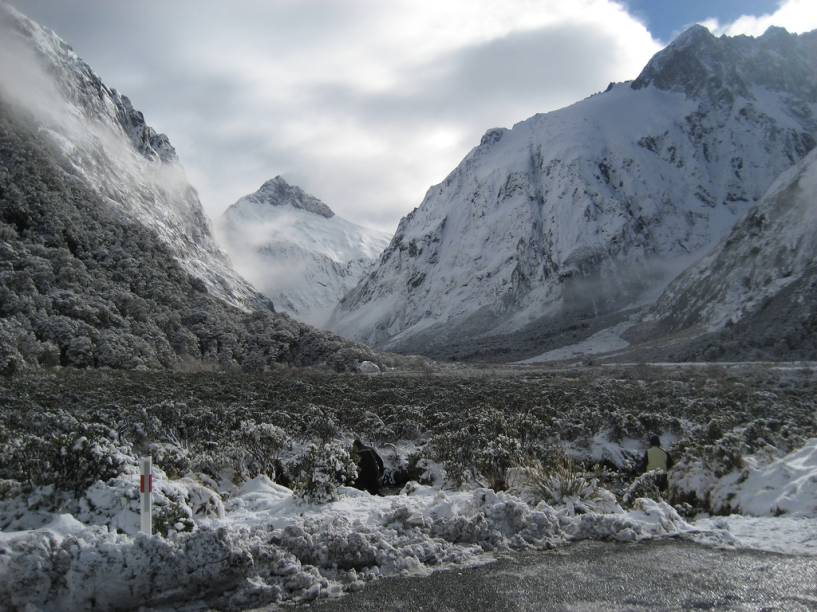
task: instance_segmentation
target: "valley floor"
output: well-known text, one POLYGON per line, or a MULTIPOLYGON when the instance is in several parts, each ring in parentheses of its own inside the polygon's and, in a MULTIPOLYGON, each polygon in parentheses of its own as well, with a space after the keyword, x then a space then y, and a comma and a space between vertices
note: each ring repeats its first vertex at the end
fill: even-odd
MULTIPOLYGON (((722 571, 746 597, 734 601, 748 606, 767 591, 754 578, 765 558, 738 550, 805 555, 802 561, 782 561, 802 570, 817 553, 817 376, 812 368, 754 365, 724 368, 713 364, 706 367, 609 366, 594 368, 466 368, 370 375, 332 374, 318 370, 282 370, 260 375, 214 372, 184 374, 63 370, 27 373, 0 381, 0 452, 0 599, 14 609, 220 608, 237 609, 338 597, 386 576, 428 576, 433 570, 481 565, 514 551, 553 550, 567 564, 550 564, 550 555, 513 557, 474 573, 516 588, 527 579, 508 567, 534 567, 529 602, 561 585, 580 566, 611 576, 588 590, 591 598, 572 602, 648 605, 654 600, 609 593, 641 564, 677 558, 684 568, 704 556, 715 564, 718 553, 736 562, 722 571), (355 436, 374 446, 386 462, 389 495, 375 496, 350 487, 356 469, 348 450, 355 436), (157 476, 154 498, 156 536, 138 535, 138 456, 152 454, 157 476), (649 435, 657 434, 675 459, 665 488, 638 467, 649 435), (706 549, 663 543, 668 537, 705 544, 706 549), (639 543, 656 540, 654 547, 596 544, 589 541, 639 543), (602 560, 613 554, 625 564, 608 568, 602 560), (544 565, 561 577, 547 584, 544 565)), ((401 587, 383 585, 354 596, 363 608, 398 598, 401 587)), ((462 588, 453 571, 427 583, 444 598, 462 588)), ((682 585, 667 590, 666 606, 693 602, 699 583, 690 578, 688 598, 681 600, 682 585)), ((772 589, 769 602, 812 601, 815 594, 772 589)))

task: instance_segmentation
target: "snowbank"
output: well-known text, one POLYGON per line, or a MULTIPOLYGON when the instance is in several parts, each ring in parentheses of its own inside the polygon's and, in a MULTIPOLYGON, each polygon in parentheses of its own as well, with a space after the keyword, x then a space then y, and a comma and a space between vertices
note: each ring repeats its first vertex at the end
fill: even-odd
POLYGON ((176 502, 193 521, 192 531, 168 529, 168 537, 113 532, 107 526, 87 524, 107 514, 118 525, 125 517, 120 480, 97 484, 86 498, 113 506, 81 514, 82 521, 68 514, 55 515, 45 526, 0 535, 0 599, 15 608, 31 604, 45 610, 171 605, 180 602, 204 602, 208 606, 232 608, 282 601, 332 597, 361 587, 366 581, 388 575, 422 574, 449 564, 483 563, 490 552, 516 549, 549 548, 587 538, 629 541, 691 530, 669 505, 642 499, 633 512, 604 515, 591 513, 577 516, 541 503, 533 507, 515 496, 486 489, 450 492, 412 483, 398 496, 380 497, 343 487, 337 502, 315 506, 298 500, 291 491, 261 476, 244 484, 219 512, 196 514, 190 504, 201 485, 192 481, 171 481, 163 491, 175 486, 176 502))
POLYGON ((783 514, 794 516, 817 517, 817 438, 812 438, 800 449, 779 458, 771 458, 764 452, 742 458, 742 466, 719 477, 699 461, 681 466, 671 473, 671 486, 681 493, 693 493, 700 499, 708 499, 708 506, 717 512, 732 512, 753 516, 775 516, 783 514))
POLYGON ((757 457, 745 458, 746 466, 736 477, 732 474, 722 480, 714 490, 712 496, 715 503, 724 507, 729 506, 737 512, 753 516, 766 516, 784 513, 796 516, 817 517, 817 437, 808 441, 804 447, 766 465, 762 465, 757 457))
POLYGON ((711 545, 752 548, 790 553, 817 554, 817 526, 805 517, 817 516, 817 439, 812 439, 800 450, 764 463, 759 456, 745 458, 743 467, 714 480, 687 466, 674 482, 703 487, 715 502, 748 514, 771 515, 786 512, 785 518, 718 517, 689 524, 667 503, 638 498, 627 513, 616 504, 603 508, 555 507, 484 488, 450 491, 411 482, 398 495, 382 497, 340 486, 337 500, 327 504, 309 504, 263 475, 244 483, 226 501, 204 484, 190 477, 178 480, 157 479, 155 499, 161 534, 150 538, 134 532, 138 522, 135 474, 127 473, 103 483, 98 481, 73 501, 48 487, 8 495, 0 504, 0 520, 7 531, 0 533, 0 600, 17 609, 29 604, 43 610, 188 605, 234 609, 284 601, 334 597, 360 588, 368 581, 388 575, 422 575, 441 567, 485 562, 496 551, 552 548, 585 539, 631 541, 677 535, 711 545))

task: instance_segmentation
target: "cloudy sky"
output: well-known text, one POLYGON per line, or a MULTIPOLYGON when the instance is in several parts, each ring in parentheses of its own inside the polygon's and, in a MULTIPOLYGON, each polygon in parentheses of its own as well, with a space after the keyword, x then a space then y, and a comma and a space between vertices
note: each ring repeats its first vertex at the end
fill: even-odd
POLYGON ((17 8, 60 33, 109 85, 129 95, 153 126, 169 135, 212 218, 241 196, 255 190, 265 180, 279 174, 326 201, 339 214, 356 222, 392 231, 400 217, 419 204, 429 186, 442 180, 490 127, 509 126, 537 112, 551 111, 605 88, 609 82, 634 78, 651 55, 687 25, 700 21, 718 33, 758 35, 773 23, 798 32, 817 28, 817 0, 369 0, 11 0, 17 8))

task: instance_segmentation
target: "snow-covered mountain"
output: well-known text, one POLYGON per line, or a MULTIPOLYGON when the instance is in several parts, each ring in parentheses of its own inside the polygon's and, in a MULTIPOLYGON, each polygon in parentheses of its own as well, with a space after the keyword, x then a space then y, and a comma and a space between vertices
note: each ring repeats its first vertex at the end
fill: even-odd
POLYGON ((0 375, 28 367, 193 368, 221 366, 260 370, 280 364, 303 365, 326 364, 341 370, 378 357, 367 348, 310 327, 272 310, 272 304, 236 273, 215 242, 200 203, 168 139, 149 127, 127 98, 109 87, 54 33, 38 25, 0 0, 0 375))
POLYGON ((814 357, 817 352, 817 202, 817 151, 813 151, 803 160, 776 180, 763 198, 715 249, 671 284, 658 301, 649 318, 658 321, 661 332, 675 332, 698 327, 701 331, 718 332, 716 342, 708 342, 706 337, 693 345, 686 358, 753 357, 814 357))
POLYGON ((585 326, 584 321, 654 299, 670 279, 716 244, 763 194, 776 177, 809 152, 817 135, 817 32, 796 36, 774 27, 760 37, 715 37, 702 26, 693 26, 653 58, 634 82, 611 84, 606 91, 555 112, 536 115, 508 129, 492 129, 443 182, 431 188, 420 206, 404 218, 378 265, 338 306, 329 325, 341 333, 385 348, 449 355, 483 354, 535 336, 544 343, 548 334, 585 326))
POLYGON ((40 130, 58 145, 76 173, 104 199, 127 216, 153 229, 171 250, 182 266, 205 283, 207 290, 232 304, 247 310, 258 303, 258 293, 234 271, 212 236, 211 229, 195 190, 188 181, 174 149, 165 135, 156 133, 127 97, 105 85, 97 74, 59 36, 23 15, 4 2, 0 2, 0 26, 4 35, 0 41, 0 52, 6 65, 0 72, 0 85, 11 101, 31 111, 38 121, 40 130))
POLYGON ((324 203, 278 176, 266 182, 254 193, 243 197, 227 209, 217 224, 218 235, 239 272, 275 303, 276 308, 311 324, 322 326, 339 301, 373 266, 376 259, 389 243, 389 236, 382 232, 357 225, 338 216, 324 203))

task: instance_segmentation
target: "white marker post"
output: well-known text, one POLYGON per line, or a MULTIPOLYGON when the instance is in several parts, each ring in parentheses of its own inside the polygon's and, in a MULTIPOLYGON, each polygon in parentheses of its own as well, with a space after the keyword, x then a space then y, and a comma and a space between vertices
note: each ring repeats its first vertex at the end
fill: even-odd
POLYGON ((141 458, 140 492, 141 494, 141 531, 147 535, 152 535, 152 490, 153 486, 152 463, 152 459, 149 455, 141 458))

